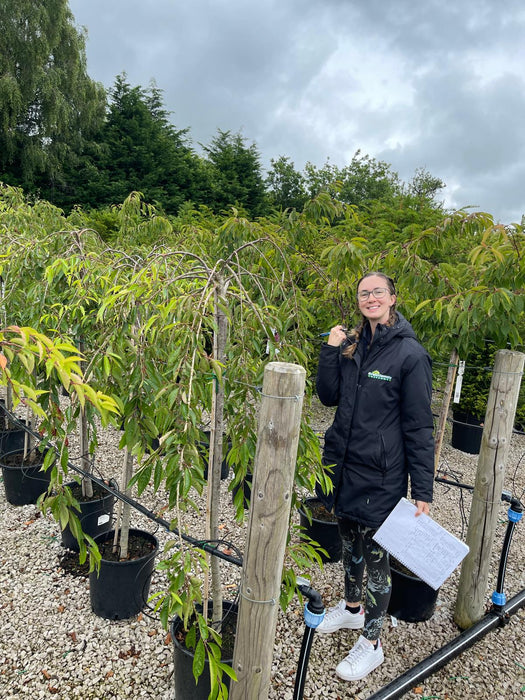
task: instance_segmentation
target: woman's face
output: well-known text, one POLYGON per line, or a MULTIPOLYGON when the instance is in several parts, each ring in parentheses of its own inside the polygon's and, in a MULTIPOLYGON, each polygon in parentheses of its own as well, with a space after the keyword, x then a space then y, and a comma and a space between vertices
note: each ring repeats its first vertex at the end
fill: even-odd
POLYGON ((364 317, 368 319, 374 326, 378 323, 385 324, 388 320, 391 307, 395 304, 397 296, 390 294, 387 281, 379 276, 373 275, 362 280, 358 288, 357 295, 359 308, 364 317), (380 298, 376 298, 371 290, 377 290, 377 293, 380 298), (367 295, 362 293, 364 292, 371 292, 367 295), (369 296, 364 300, 363 296, 369 296))

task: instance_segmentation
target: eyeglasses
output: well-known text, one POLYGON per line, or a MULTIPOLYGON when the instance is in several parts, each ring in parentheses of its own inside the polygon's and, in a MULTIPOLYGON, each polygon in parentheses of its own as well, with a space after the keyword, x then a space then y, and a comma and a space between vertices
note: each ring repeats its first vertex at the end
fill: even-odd
POLYGON ((386 288, 382 287, 377 287, 370 291, 366 290, 363 290, 357 293, 357 297, 359 301, 365 301, 369 298, 371 293, 375 299, 382 299, 390 291, 386 288))

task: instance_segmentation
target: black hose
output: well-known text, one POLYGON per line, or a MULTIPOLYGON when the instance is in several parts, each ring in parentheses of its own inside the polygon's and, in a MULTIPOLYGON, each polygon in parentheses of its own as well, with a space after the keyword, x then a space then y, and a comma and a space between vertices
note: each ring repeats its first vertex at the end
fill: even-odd
POLYGON ((506 601, 504 590, 504 581, 509 550, 514 530, 517 523, 521 519, 523 508, 521 503, 518 499, 510 498, 511 505, 508 511, 508 523, 501 552, 496 589, 492 597, 492 601, 496 608, 500 608, 506 601))
MULTIPOLYGON (((314 615, 321 615, 324 611, 324 604, 321 595, 318 591, 311 587, 303 584, 299 584, 298 587, 301 593, 308 599, 307 610, 314 615)), ((310 624, 309 626, 315 626, 310 624)))
POLYGON ((309 659, 315 629, 306 625, 305 628, 300 652, 293 697, 293 700, 302 700, 306 678, 309 659))
POLYGON ((502 554, 500 558, 496 591, 497 594, 504 595, 503 591, 504 589, 504 581, 509 549, 516 523, 512 521, 508 521, 507 527, 503 543, 502 554))
POLYGON ((420 681, 428 677, 471 646, 479 639, 497 626, 506 622, 509 616, 513 614, 525 605, 525 588, 515 596, 499 611, 491 611, 480 620, 443 647, 366 699, 369 700, 393 700, 400 697, 420 681))

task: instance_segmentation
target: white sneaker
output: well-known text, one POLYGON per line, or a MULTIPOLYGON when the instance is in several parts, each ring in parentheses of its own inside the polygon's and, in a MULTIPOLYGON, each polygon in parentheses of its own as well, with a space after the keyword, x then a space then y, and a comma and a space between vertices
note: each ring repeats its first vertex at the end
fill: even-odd
POLYGON ((380 639, 378 643, 377 649, 375 649, 373 644, 361 635, 356 643, 344 660, 337 665, 336 670, 336 674, 341 678, 348 681, 354 681, 362 679, 381 664, 384 660, 384 655, 380 639))
POLYGON ((352 613, 347 610, 345 600, 341 600, 336 606, 329 608, 322 622, 316 629, 316 632, 328 634, 344 628, 349 629, 360 629, 364 627, 364 612, 362 606, 358 613, 352 613))

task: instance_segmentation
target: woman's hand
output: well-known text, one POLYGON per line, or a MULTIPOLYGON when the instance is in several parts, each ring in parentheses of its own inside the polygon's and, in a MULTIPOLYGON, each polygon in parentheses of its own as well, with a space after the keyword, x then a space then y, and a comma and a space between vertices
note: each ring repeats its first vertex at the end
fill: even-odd
POLYGON ((332 328, 328 337, 327 344, 333 346, 340 346, 347 338, 346 333, 342 325, 337 325, 332 328))
POLYGON ((429 515, 429 503, 415 500, 415 504, 417 508, 417 512, 415 514, 416 518, 417 517, 423 513, 427 515, 429 515))

